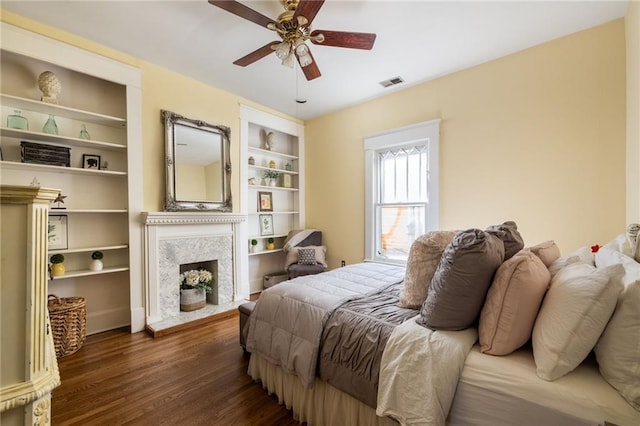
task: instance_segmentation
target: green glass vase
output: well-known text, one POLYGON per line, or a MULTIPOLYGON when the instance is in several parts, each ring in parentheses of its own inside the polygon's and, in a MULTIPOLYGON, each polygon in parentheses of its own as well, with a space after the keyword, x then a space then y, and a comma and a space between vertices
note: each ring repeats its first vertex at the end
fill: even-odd
POLYGON ((54 115, 50 114, 42 130, 45 133, 57 135, 58 133, 58 127, 55 121, 55 119, 54 115))

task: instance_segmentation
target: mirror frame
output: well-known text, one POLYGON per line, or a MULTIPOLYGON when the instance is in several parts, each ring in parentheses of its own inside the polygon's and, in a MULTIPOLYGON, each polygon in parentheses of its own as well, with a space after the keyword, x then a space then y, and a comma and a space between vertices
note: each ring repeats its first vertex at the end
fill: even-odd
POLYGON ((213 125, 201 120, 190 119, 170 111, 161 110, 162 120, 164 124, 165 136, 166 180, 166 190, 165 211, 215 211, 228 212, 232 211, 231 187, 230 134, 230 128, 222 125, 213 125), (224 172, 222 178, 222 201, 193 201, 176 199, 175 153, 176 133, 176 126, 183 126, 220 135, 222 140, 221 155, 221 161, 224 166, 224 172))

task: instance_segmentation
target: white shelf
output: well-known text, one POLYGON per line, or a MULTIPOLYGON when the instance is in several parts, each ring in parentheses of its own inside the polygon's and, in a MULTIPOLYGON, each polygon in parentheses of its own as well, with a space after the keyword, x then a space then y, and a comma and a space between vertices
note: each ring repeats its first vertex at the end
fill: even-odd
POLYGON ((268 150, 260 148, 249 146, 248 148, 249 152, 253 152, 258 153, 265 155, 274 155, 278 157, 285 158, 293 160, 298 160, 298 156, 282 153, 275 151, 268 150))
POLYGON ((8 169, 23 170, 28 170, 57 173, 66 174, 73 174, 111 176, 126 176, 128 172, 104 170, 85 169, 79 168, 37 164, 8 161, 0 161, 0 165, 4 168, 8 169))
POLYGON ((52 207, 49 212, 50 215, 55 215, 68 213, 71 214, 117 214, 126 213, 129 211, 126 209, 65 209, 59 209, 52 207))
POLYGON ((122 128, 126 127, 126 120, 122 118, 105 115, 77 109, 54 104, 47 103, 6 94, 0 94, 0 101, 3 105, 13 107, 17 109, 25 110, 47 114, 59 115, 70 119, 114 127, 122 128))
POLYGON ((265 171, 269 170, 271 171, 275 171, 280 173, 285 174, 297 175, 299 173, 296 171, 290 171, 283 169, 273 168, 262 166, 253 165, 249 165, 249 168, 251 168, 265 171))
POLYGON ((257 252, 247 254, 250 256, 256 256, 273 253, 282 252, 283 250, 281 247, 280 249, 268 250, 264 250, 257 252))
POLYGON ((105 274, 119 272, 123 271, 127 271, 130 269, 126 264, 121 266, 104 267, 101 271, 92 271, 88 269, 84 270, 79 270, 65 271, 65 274, 61 276, 57 276, 53 277, 50 281, 54 281, 71 278, 86 276, 105 274))
POLYGON ((0 127, 0 135, 7 137, 26 139, 29 141, 46 142, 56 144, 59 146, 64 146, 85 147, 104 150, 119 151, 126 151, 127 147, 124 145, 108 142, 93 140, 89 140, 59 135, 55 135, 39 132, 9 128, 5 127, 0 127))
POLYGON ((61 253, 59 254, 70 253, 80 253, 94 251, 103 251, 125 249, 129 247, 127 244, 119 244, 121 245, 99 246, 87 247, 66 249, 54 250, 49 250, 48 253, 50 255, 61 253))
POLYGON ((299 191, 299 189, 297 188, 288 188, 276 186, 277 187, 272 186, 260 185, 248 185, 249 188, 261 189, 268 190, 272 190, 293 191, 299 191))
POLYGON ((251 215, 266 214, 270 214, 279 215, 277 214, 288 215, 299 214, 299 212, 297 211, 275 211, 271 212, 267 211, 262 211, 260 212, 256 212, 248 213, 251 215))
POLYGON ((250 235, 249 240, 254 239, 258 240, 263 239, 274 238, 281 238, 286 237, 289 235, 287 234, 276 234, 274 235, 256 236, 251 236, 250 235))

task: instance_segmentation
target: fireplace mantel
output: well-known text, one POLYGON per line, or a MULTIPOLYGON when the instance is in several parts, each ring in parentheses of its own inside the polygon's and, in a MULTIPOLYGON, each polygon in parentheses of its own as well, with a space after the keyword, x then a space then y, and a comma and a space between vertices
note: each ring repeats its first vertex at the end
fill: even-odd
MULTIPOLYGON (((146 322, 147 328, 156 331, 193 320, 193 315, 185 315, 186 319, 180 319, 173 316, 167 318, 165 292, 161 291, 161 285, 164 279, 161 264, 167 258, 161 254, 171 241, 177 241, 180 247, 184 247, 188 239, 192 239, 202 247, 222 246, 211 241, 231 241, 226 244, 225 259, 231 259, 232 271, 227 276, 231 275, 233 290, 233 299, 227 309, 233 309, 249 297, 249 288, 241 276, 247 256, 239 253, 240 248, 245 246, 238 241, 242 233, 239 228, 246 222, 248 216, 241 214, 205 212, 143 212, 143 218, 145 229, 145 276, 146 322)), ((214 312, 226 309, 223 305, 214 312)), ((177 249, 184 255, 186 250, 177 249)), ((220 253, 219 248, 213 252, 220 253)))
POLYGON ((228 223, 230 224, 243 222, 247 220, 247 215, 224 213, 198 212, 144 212, 145 225, 186 225, 215 224, 228 223))

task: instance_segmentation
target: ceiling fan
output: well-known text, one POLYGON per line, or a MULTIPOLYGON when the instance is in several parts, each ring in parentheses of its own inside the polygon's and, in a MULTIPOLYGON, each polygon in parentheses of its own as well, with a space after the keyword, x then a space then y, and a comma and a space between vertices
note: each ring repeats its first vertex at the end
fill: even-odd
POLYGON ((295 56, 302 69, 307 80, 312 80, 321 76, 318 66, 305 42, 309 40, 314 44, 320 45, 368 50, 372 49, 376 36, 372 33, 365 33, 321 30, 312 30, 311 24, 325 0, 280 0, 285 10, 276 20, 271 19, 237 1, 227 0, 209 0, 210 4, 221 8, 231 13, 274 31, 280 36, 281 41, 273 41, 241 58, 235 61, 234 64, 245 67, 274 52, 284 65, 293 67, 293 57, 295 56))

